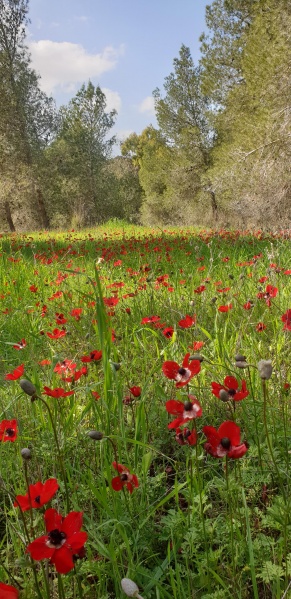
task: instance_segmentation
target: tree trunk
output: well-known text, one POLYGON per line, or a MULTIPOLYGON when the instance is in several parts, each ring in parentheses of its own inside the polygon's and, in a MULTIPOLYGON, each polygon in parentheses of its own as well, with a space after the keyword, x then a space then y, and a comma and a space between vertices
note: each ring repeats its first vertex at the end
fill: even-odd
POLYGON ((46 209, 44 202, 43 196, 41 191, 40 188, 37 188, 36 191, 38 205, 40 212, 43 224, 43 226, 47 229, 49 228, 50 224, 49 218, 46 209))
POLYGON ((211 198, 212 215, 215 222, 217 222, 218 218, 218 207, 215 194, 213 190, 208 190, 210 194, 211 198))
POLYGON ((15 232, 16 229, 15 228, 12 218, 10 207, 10 205, 8 201, 6 201, 4 205, 5 209, 6 218, 11 232, 15 232))

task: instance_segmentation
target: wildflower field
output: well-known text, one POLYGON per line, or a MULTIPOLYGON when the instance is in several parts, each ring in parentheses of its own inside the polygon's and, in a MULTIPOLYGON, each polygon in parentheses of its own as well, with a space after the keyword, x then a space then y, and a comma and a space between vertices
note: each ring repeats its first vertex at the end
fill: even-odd
POLYGON ((268 234, 244 232, 146 229, 111 223, 93 230, 0 236, 0 321, 1 325, 0 420, 1 461, 0 498, 0 599, 121 599, 127 596, 148 599, 287 599, 291 594, 290 404, 291 382, 291 249, 289 233, 268 234))

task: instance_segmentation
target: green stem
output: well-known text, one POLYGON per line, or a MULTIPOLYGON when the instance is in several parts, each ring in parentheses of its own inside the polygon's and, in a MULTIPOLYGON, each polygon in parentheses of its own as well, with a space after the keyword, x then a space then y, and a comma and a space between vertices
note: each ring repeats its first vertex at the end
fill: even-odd
POLYGON ((234 553, 234 541, 233 522, 232 505, 231 496, 229 488, 229 472, 228 461, 228 457, 226 454, 225 471, 226 478, 227 500, 229 512, 230 525, 231 541, 232 566, 233 568, 233 576, 235 577, 236 568, 235 564, 234 553))
POLYGON ((261 451, 260 440, 259 436, 258 423, 256 407, 256 403, 253 390, 251 376, 250 369, 248 366, 248 371, 250 386, 251 394, 253 401, 255 420, 255 425, 257 442, 258 450, 259 462, 261 471, 263 474, 263 468, 261 451))
POLYGON ((287 499, 284 487, 281 480, 281 476, 277 465, 273 451, 272 445, 269 433, 267 422, 267 389, 266 380, 262 379, 263 397, 264 401, 263 412, 263 418, 266 437, 268 447, 269 451, 278 479, 278 483, 281 489, 285 505, 287 504, 287 499))
POLYGON ((39 398, 45 406, 48 412, 52 426, 54 436, 57 449, 59 458, 59 463, 61 470, 65 487, 66 495, 66 504, 67 510, 69 513, 70 509, 69 491, 67 483, 67 479, 64 466, 63 461, 62 455, 59 443, 56 429, 54 421, 51 410, 47 402, 41 396, 37 396, 38 400, 39 398))

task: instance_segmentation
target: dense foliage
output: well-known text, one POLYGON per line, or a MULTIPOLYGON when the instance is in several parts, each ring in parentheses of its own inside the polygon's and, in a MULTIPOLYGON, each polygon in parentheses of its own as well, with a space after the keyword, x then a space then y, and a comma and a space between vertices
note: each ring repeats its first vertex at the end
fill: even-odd
POLYGON ((220 222, 245 226, 257 224, 266 228, 285 223, 291 216, 290 147, 290 120, 291 48, 290 44, 291 0, 214 0, 206 9, 207 32, 201 35, 201 58, 198 65, 194 64, 189 48, 183 45, 173 63, 173 71, 165 78, 163 90, 156 88, 153 92, 158 128, 149 125, 140 135, 133 133, 121 146, 122 157, 110 158, 115 138, 109 136, 117 115, 107 110, 105 97, 100 87, 87 81, 68 104, 57 111, 53 101, 40 90, 38 76, 31 67, 30 56, 25 41, 29 0, 0 0, 0 164, 1 174, 0 197, 0 222, 3 229, 28 229, 66 226, 69 220, 75 227, 104 221, 114 216, 135 222, 169 224, 216 224, 220 222))

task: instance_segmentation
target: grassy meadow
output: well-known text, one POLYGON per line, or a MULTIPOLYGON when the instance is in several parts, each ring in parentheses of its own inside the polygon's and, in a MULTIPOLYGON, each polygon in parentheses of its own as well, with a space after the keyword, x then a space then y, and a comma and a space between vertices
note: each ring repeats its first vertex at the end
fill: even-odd
POLYGON ((155 599, 287 599, 291 592, 290 406, 291 382, 291 247, 289 234, 164 229, 147 229, 114 222, 92 230, 3 235, 0 239, 0 322, 1 326, 0 401, 1 478, 0 483, 0 599, 122 599, 127 596, 155 599))

